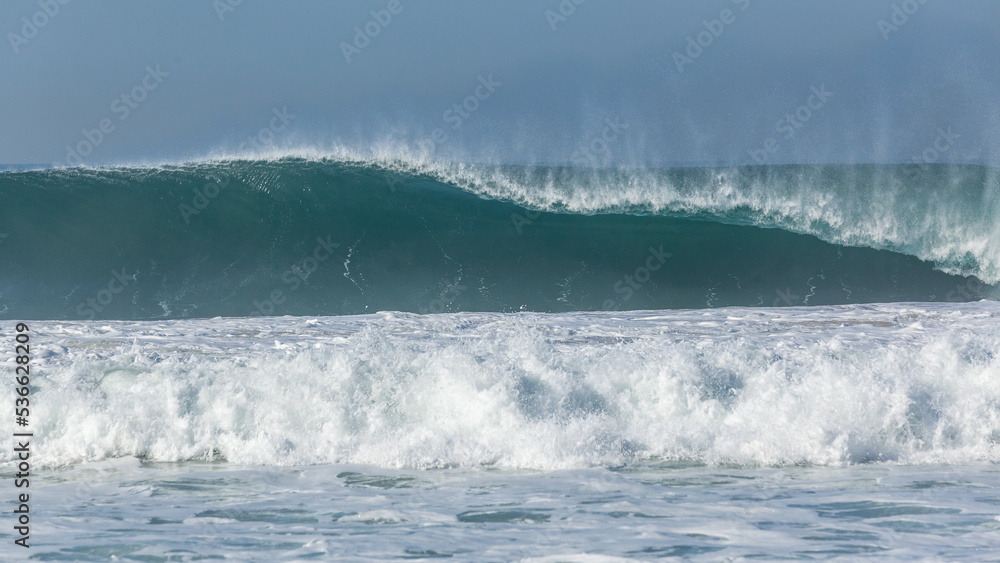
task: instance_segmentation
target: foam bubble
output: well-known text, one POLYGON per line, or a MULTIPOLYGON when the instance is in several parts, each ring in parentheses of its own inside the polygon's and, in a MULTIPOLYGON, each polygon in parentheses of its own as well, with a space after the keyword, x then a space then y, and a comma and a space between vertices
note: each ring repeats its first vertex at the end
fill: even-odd
POLYGON ((279 465, 358 463, 392 467, 498 466, 532 468, 564 468, 663 460, 762 465, 883 462, 933 463, 1000 459, 1000 303, 985 302, 967 304, 852 306, 793 309, 730 309, 641 313, 381 315, 331 318, 225 319, 158 322, 35 322, 37 346, 58 345, 65 351, 41 358, 34 379, 35 463, 52 466, 130 456, 157 461, 220 459, 242 464, 279 465))

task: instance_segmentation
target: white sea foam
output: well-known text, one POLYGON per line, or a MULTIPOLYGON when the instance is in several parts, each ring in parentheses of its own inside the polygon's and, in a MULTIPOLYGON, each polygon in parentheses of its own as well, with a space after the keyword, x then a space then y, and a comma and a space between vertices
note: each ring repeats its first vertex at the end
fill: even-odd
MULTIPOLYGON (((129 456, 158 461, 221 459, 243 464, 280 465, 363 463, 387 467, 494 466, 530 468, 586 467, 658 459, 747 464, 841 464, 882 461, 916 464, 1000 459, 1000 304, 986 301, 966 304, 906 304, 774 309, 728 309, 623 313, 410 315, 400 313, 330 318, 209 319, 161 322, 32 322, 34 463, 54 466, 129 456)), ((4 432, 13 431, 12 420, 4 420, 4 432)))

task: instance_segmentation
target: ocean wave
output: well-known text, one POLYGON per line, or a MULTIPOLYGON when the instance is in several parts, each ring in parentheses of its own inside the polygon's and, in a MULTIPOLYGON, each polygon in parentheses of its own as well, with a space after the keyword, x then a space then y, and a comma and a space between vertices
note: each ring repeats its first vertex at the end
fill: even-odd
POLYGON ((0 257, 0 318, 138 319, 285 314, 356 314, 379 310, 434 312, 467 310, 548 311, 823 304, 906 301, 959 301, 995 297, 1000 276, 1000 187, 997 169, 979 166, 937 165, 774 166, 733 168, 595 169, 458 164, 387 154, 362 157, 345 152, 297 158, 285 154, 255 155, 253 160, 208 160, 190 163, 0 172, 0 223, 6 236, 0 257))
POLYGON ((280 166, 345 165, 367 169, 389 181, 401 182, 427 176, 476 194, 545 211, 571 213, 651 213, 678 216, 696 216, 730 223, 779 228, 812 235, 836 244, 894 250, 933 262, 949 273, 976 276, 992 284, 1000 280, 1000 169, 991 166, 947 164, 863 165, 799 165, 606 169, 470 164, 445 161, 428 154, 396 148, 375 149, 364 154, 345 148, 316 148, 274 149, 240 153, 213 152, 200 160, 150 163, 138 162, 100 168, 69 168, 70 174, 91 174, 114 170, 136 172, 154 170, 182 175, 191 172, 223 174, 247 166, 280 166))
POLYGON ((155 322, 32 322, 36 351, 32 416, 38 423, 32 463, 47 467, 131 456, 150 461, 223 460, 240 464, 281 465, 356 463, 412 468, 489 466, 546 469, 682 461, 698 463, 754 465, 888 463, 920 464, 1000 461, 1000 305, 988 301, 964 304, 926 304, 624 313, 415 315, 398 313, 336 318, 222 319, 155 322))

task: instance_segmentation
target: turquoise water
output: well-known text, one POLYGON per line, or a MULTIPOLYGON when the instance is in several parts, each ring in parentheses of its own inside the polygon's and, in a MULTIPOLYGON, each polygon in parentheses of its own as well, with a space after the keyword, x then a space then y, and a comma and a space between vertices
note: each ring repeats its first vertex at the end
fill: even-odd
POLYGON ((976 166, 791 166, 598 171, 584 169, 470 166, 429 166, 325 160, 286 159, 267 161, 233 161, 154 167, 0 172, 0 222, 7 235, 0 267, 0 319, 161 319, 223 316, 360 314, 386 310, 426 313, 466 311, 566 311, 812 305, 908 301, 968 301, 997 295, 1000 259, 1000 185, 996 169, 976 166))

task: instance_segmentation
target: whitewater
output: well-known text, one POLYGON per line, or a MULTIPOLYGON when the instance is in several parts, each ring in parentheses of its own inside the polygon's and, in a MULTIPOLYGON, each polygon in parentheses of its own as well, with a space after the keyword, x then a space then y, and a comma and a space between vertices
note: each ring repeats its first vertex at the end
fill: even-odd
POLYGON ((189 320, 158 322, 35 322, 32 329, 45 339, 37 383, 39 463, 54 467, 127 456, 161 462, 200 460, 271 466, 352 463, 404 468, 495 467, 546 469, 668 461, 747 465, 845 465, 880 461, 911 464, 994 461, 1000 456, 1000 304, 986 301, 966 304, 909 304, 795 308, 556 314, 459 313, 427 316, 397 313, 347 317, 189 320))
MULTIPOLYGON (((35 516, 40 558, 82 560, 229 557, 256 560, 450 558, 459 560, 617 561, 672 557, 706 560, 785 557, 996 557, 1000 526, 1000 306, 994 301, 970 302, 616 312, 407 314, 386 312, 363 316, 231 318, 154 321, 39 321, 31 323, 36 353, 33 499, 48 512, 35 516)), ((13 473, 13 460, 6 454, 4 473, 13 473)))

